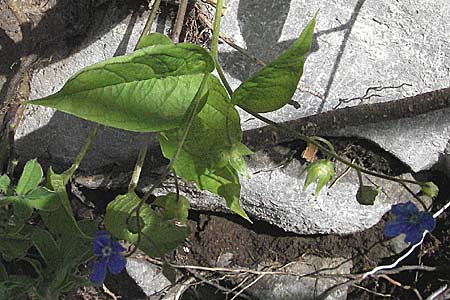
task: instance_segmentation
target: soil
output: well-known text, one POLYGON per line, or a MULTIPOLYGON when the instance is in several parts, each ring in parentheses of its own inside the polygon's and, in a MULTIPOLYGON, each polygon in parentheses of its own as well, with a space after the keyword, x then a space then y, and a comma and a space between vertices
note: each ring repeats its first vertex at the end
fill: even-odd
MULTIPOLYGON (((325 235, 303 236, 287 233, 280 229, 267 223, 256 221, 252 225, 233 215, 191 211, 189 217, 189 225, 191 234, 183 246, 179 247, 168 259, 177 264, 188 264, 208 266, 238 266, 251 268, 261 264, 283 264, 294 261, 306 253, 324 257, 342 257, 353 260, 352 274, 368 270, 381 263, 391 262, 399 255, 392 257, 392 250, 385 244, 382 230, 387 217, 383 218, 377 225, 365 231, 349 235, 325 235)), ((42 62, 50 58, 57 59, 68 55, 89 41, 85 40, 86 33, 93 25, 92 14, 101 13, 104 5, 126 5, 131 10, 144 11, 146 1, 107 1, 32 0, 27 2, 26 12, 37 26, 32 32, 32 38, 36 46, 32 50, 37 52, 42 62), (65 42, 64 52, 59 52, 53 49, 60 49, 55 45, 65 42)), ((437 271, 430 273, 406 273, 392 278, 402 283, 403 288, 382 279, 376 280, 368 279, 361 284, 366 290, 350 286, 347 299, 385 299, 373 293, 391 294, 391 299, 418 299, 412 288, 416 288, 424 295, 428 295, 444 284, 450 282, 450 219, 446 212, 440 219, 432 236, 427 238, 422 247, 409 257, 407 264, 421 264, 440 267, 437 271)), ((331 140, 338 152, 373 170, 391 175, 398 175, 408 171, 407 167, 375 145, 363 140, 332 138, 331 140)), ((4 46, 0 50, 0 74, 9 78, 14 75, 21 53, 21 38, 20 28, 4 0, 0 0, 0 37, 4 46)), ((122 300, 145 299, 145 294, 124 271, 120 276, 108 276, 106 283, 108 289, 122 300)), ((202 45, 208 45, 210 33, 202 22, 196 18, 196 8, 191 5, 188 14, 186 30, 182 31, 182 37, 202 45)), ((450 193, 449 179, 438 171, 418 174, 439 184, 441 191, 435 202, 435 209, 444 204, 450 193)), ((68 300, 111 299, 111 295, 101 289, 86 287, 64 296, 68 300)), ((224 295, 207 285, 202 285, 191 289, 185 294, 183 299, 225 299, 224 295)), ((97 203, 112 198, 123 191, 110 191, 96 190, 86 194, 86 198, 95 197, 97 203)), ((80 216, 101 219, 104 210, 104 204, 94 209, 90 208, 79 210, 80 216)), ((305 148, 305 144, 299 142, 286 145, 298 149, 305 148)), ((165 9, 167 14, 173 13, 175 8, 168 5, 165 9)), ((228 287, 232 282, 225 280, 220 283, 228 287)), ((73 197, 74 202, 78 203, 77 197, 73 197)), ((4 87, 0 97, 4 95, 4 87)), ((303 159, 299 155, 295 159, 303 159)))

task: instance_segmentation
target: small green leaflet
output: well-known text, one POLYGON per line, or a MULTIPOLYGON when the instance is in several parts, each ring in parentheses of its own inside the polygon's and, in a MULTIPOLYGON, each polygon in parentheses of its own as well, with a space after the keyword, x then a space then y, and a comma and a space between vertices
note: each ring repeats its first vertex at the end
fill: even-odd
POLYGON ((57 210, 51 212, 40 210, 39 213, 45 224, 54 236, 65 235, 70 234, 68 235, 84 236, 84 234, 79 227, 74 217, 71 205, 67 193, 65 184, 66 180, 65 176, 62 174, 56 174, 50 167, 47 174, 47 188, 48 188, 55 192, 58 204, 59 204, 57 210))
MULTIPOLYGON (((164 218, 145 204, 140 209, 141 239, 138 247, 148 255, 153 257, 157 256, 161 256, 173 250, 182 243, 188 235, 189 231, 187 227, 183 226, 178 226, 172 221, 164 220, 164 218)), ((130 220, 136 216, 135 209, 139 204, 141 200, 134 192, 129 193, 117 196, 113 201, 108 204, 104 221, 106 229, 116 238, 125 240, 136 244, 138 240, 138 234, 134 224, 130 224, 130 220)))
POLYGON ((315 161, 309 165, 305 169, 307 173, 303 190, 305 191, 308 186, 318 178, 318 181, 315 192, 315 196, 317 197, 320 191, 331 179, 335 175, 335 171, 333 163, 329 160, 325 159, 322 159, 315 161))
POLYGON ((305 28, 297 41, 287 50, 271 63, 263 68, 246 81, 241 84, 232 95, 232 102, 245 110, 258 113, 274 111, 282 107, 289 102, 294 94, 303 72, 303 68, 306 54, 308 53, 312 42, 316 18, 316 15, 305 28))
POLYGON ((8 176, 7 175, 3 175, 1 176, 0 177, 0 192, 5 193, 7 193, 10 183, 10 180, 8 176))
POLYGON ((137 46, 136 45, 136 50, 138 50, 147 47, 158 45, 162 45, 173 44, 172 40, 167 36, 163 34, 159 33, 152 33, 150 34, 145 36, 141 38, 137 46))
POLYGON ((35 158, 27 162, 25 166, 16 188, 17 195, 24 195, 37 187, 42 180, 43 176, 43 171, 40 165, 35 158))
POLYGON ((181 125, 184 115, 196 93, 204 76, 214 70, 214 62, 206 50, 193 44, 161 44, 143 48, 125 56, 112 58, 85 68, 66 82, 62 90, 50 96, 29 102, 29 103, 51 107, 100 124, 132 131, 143 132, 155 132, 175 128, 181 125))

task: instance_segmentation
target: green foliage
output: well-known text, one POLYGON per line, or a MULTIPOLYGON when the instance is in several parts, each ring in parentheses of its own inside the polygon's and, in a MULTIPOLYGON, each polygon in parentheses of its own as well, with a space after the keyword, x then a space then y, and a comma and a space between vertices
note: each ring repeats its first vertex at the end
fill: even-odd
POLYGON ((306 169, 307 175, 304 186, 304 190, 313 182, 318 178, 318 181, 315 192, 316 198, 322 188, 328 183, 335 174, 334 165, 330 160, 325 159, 321 159, 314 162, 309 165, 306 169))
POLYGON ((186 224, 188 216, 188 211, 190 204, 188 200, 184 196, 178 195, 175 193, 169 193, 169 194, 157 198, 153 203, 154 206, 161 208, 161 218, 165 221, 175 220, 183 224, 186 224))
MULTIPOLYGON (((131 192, 126 194, 117 196, 113 201, 108 204, 104 221, 106 229, 116 238, 125 240, 136 244, 139 238, 138 231, 142 232, 139 245, 140 249, 150 256, 161 256, 175 249, 187 236, 189 232, 188 228, 184 226, 180 226, 172 220, 167 220, 167 210, 165 215, 152 209, 146 205, 141 205, 139 216, 139 222, 140 228, 137 228, 136 209, 140 204, 141 200, 135 193, 131 192)), ((169 214, 183 215, 187 214, 187 205, 176 205, 176 211, 169 212, 169 214)), ((162 203, 163 200, 157 201, 162 203)))
POLYGON ((25 166, 21 177, 20 178, 16 188, 16 193, 19 195, 24 195, 33 190, 37 187, 42 180, 43 176, 43 172, 41 167, 38 162, 34 159, 27 162, 25 166))
POLYGON ((297 41, 287 50, 271 63, 263 68, 246 81, 241 84, 233 94, 232 99, 233 103, 238 105, 244 109, 253 112, 270 112, 279 109, 289 102, 294 94, 303 71, 304 62, 311 45, 314 31, 316 17, 314 17, 305 28, 297 41))
POLYGON ((157 33, 152 33, 148 35, 143 37, 142 37, 138 44, 137 43, 136 50, 138 50, 147 47, 158 45, 164 45, 173 44, 172 40, 167 36, 163 34, 157 33))
MULTIPOLYGON (((28 263, 35 271, 37 275, 23 276, 8 273, 2 264, 0 287, 0 299, 25 299, 25 295, 30 295, 35 299, 58 299, 60 294, 86 283, 83 279, 75 275, 80 264, 84 263, 92 254, 91 238, 81 234, 75 235, 70 231, 64 232, 59 226, 68 229, 65 225, 73 220, 76 224, 65 189, 65 183, 69 180, 62 175, 58 175, 49 170, 47 187, 39 186, 43 179, 43 170, 36 160, 27 161, 16 188, 11 187, 9 179, 4 175, 1 180, 3 185, 2 192, 9 192, 0 201, 0 255, 13 266, 19 260, 28 263), (44 215, 46 223, 57 229, 51 232, 41 227, 27 224, 32 214, 34 209, 38 210, 40 214, 44 215), (65 214, 56 214, 63 206, 60 200, 66 200, 69 206, 69 210, 63 210, 65 214), (28 250, 33 247, 38 252, 38 257, 34 254, 28 255, 28 250), (59 193, 50 188, 59 186, 59 193), (67 220, 61 217, 69 217, 67 220)), ((84 223, 80 225, 90 234, 92 233, 92 223, 88 226, 84 223)), ((81 229, 77 226, 80 234, 81 229)))
POLYGON ((139 132, 161 131, 175 128, 181 125, 185 113, 196 93, 205 74, 213 71, 214 63, 208 52, 201 47, 191 44, 167 44, 143 48, 125 56, 113 58, 86 68, 68 80, 63 89, 55 94, 42 99, 31 101, 30 103, 51 107, 85 119, 109 126, 139 132))
POLYGON ((426 195, 432 198, 434 198, 438 195, 439 191, 439 190, 438 186, 434 184, 434 183, 430 181, 431 182, 426 182, 422 188, 422 192, 426 195))
POLYGON ((372 186, 362 185, 360 185, 358 190, 356 196, 358 203, 362 204, 363 205, 373 205, 380 191, 380 188, 376 188, 372 186))
POLYGON ((7 175, 4 175, 0 176, 0 193, 4 193, 6 194, 8 190, 10 184, 10 180, 8 176, 7 175))

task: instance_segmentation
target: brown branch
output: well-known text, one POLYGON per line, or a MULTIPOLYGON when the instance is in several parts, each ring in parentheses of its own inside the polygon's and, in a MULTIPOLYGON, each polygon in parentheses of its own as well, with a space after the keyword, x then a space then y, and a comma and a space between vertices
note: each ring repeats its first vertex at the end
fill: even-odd
MULTIPOLYGON (((372 104, 366 104, 329 111, 319 114, 280 123, 287 126, 300 133, 311 136, 320 134, 326 131, 367 124, 411 117, 437 110, 450 107, 450 88, 446 88, 437 90, 402 99, 372 104)), ((285 142, 293 141, 297 139, 287 132, 279 130, 273 126, 269 125, 263 127, 249 130, 244 132, 243 142, 255 150, 285 142)))
POLYGON ((179 42, 179 38, 181 33, 184 22, 186 12, 188 4, 188 0, 180 0, 179 7, 176 18, 172 35, 172 40, 175 44, 179 42))

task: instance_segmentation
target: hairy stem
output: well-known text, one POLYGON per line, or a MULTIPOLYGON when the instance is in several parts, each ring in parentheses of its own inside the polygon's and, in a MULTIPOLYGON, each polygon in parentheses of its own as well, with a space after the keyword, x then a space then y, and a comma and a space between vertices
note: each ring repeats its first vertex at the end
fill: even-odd
POLYGON ((96 135, 98 130, 101 126, 100 124, 96 124, 95 126, 90 133, 85 143, 85 144, 77 156, 74 162, 71 167, 64 172, 66 180, 69 180, 72 176, 76 170, 77 170, 91 145, 96 135))

